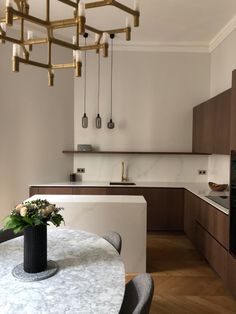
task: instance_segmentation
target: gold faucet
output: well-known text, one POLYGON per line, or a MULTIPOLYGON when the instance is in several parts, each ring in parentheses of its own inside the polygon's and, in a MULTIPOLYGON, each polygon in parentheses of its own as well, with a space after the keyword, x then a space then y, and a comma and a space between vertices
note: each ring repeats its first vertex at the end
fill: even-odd
POLYGON ((122 162, 122 179, 121 177, 122 182, 126 182, 127 180, 127 176, 125 176, 125 164, 123 160, 122 162))

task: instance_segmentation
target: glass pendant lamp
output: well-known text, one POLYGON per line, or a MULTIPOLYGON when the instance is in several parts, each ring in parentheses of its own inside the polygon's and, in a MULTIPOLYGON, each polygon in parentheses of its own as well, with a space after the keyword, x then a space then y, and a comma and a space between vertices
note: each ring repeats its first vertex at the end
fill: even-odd
POLYGON ((100 51, 98 51, 98 77, 97 81, 98 83, 97 90, 98 94, 97 95, 97 99, 98 113, 96 119, 96 127, 97 129, 101 129, 102 125, 102 120, 100 114, 100 51))
POLYGON ((110 86, 110 119, 107 125, 108 129, 113 129, 115 128, 115 124, 112 119, 113 109, 113 41, 115 36, 114 34, 110 34, 111 42, 111 69, 110 86))
MULTIPOLYGON (((85 49, 84 60, 84 92, 84 113, 82 119, 82 126, 83 128, 87 128, 88 126, 88 118, 86 114, 86 104, 87 98, 86 100, 87 92, 87 52, 85 49)), ((85 43, 85 47, 87 41, 88 33, 84 33, 85 43)))

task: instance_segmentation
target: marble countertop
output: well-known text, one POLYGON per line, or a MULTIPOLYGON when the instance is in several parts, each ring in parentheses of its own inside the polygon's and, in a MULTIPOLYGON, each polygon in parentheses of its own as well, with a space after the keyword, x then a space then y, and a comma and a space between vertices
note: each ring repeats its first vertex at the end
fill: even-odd
MULTIPOLYGON (((143 196, 125 195, 93 195, 91 198, 91 195, 56 195, 47 194, 47 197, 50 198, 50 202, 55 202, 83 203, 113 203, 117 204, 122 203, 143 204, 147 204, 143 196)), ((25 200, 26 201, 30 201, 35 200, 39 198, 42 199, 46 197, 45 194, 36 194, 31 197, 25 200)))
POLYGON ((1 314, 14 314, 18 313, 25 314, 65 314, 88 314, 92 313, 101 314, 107 313, 118 314, 122 303, 125 286, 125 272, 123 263, 119 255, 111 245, 101 237, 87 232, 76 230, 53 229, 48 231, 48 259, 56 261, 59 266, 59 270, 57 274, 48 279, 36 282, 21 282, 14 278, 11 273, 12 269, 18 264, 22 263, 23 257, 23 236, 0 244, 0 310, 1 314))
POLYGON ((130 185, 126 186, 120 185, 110 185, 108 181, 102 182, 104 181, 90 182, 80 182, 61 182, 42 184, 34 184, 30 186, 46 186, 51 187, 49 186, 60 187, 111 187, 109 188, 122 187, 134 188, 137 187, 147 187, 170 188, 184 188, 189 191, 196 195, 219 210, 228 215, 230 210, 218 204, 211 200, 206 197, 208 195, 219 195, 217 196, 225 195, 229 195, 229 191, 223 192, 214 192, 210 190, 207 183, 203 183, 181 182, 135 182, 135 185, 130 185))

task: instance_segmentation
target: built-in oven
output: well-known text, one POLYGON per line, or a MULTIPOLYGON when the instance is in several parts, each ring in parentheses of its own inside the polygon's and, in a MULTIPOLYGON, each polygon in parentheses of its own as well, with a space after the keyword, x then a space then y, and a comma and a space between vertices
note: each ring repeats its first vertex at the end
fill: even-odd
POLYGON ((230 244, 229 242, 230 249, 230 253, 236 257, 236 151, 231 151, 230 171, 230 244))

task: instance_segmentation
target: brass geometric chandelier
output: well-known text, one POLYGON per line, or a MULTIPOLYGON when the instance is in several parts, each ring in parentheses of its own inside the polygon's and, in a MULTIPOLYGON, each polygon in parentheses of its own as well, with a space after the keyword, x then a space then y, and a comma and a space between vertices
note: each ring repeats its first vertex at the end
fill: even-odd
POLYGON ((134 9, 128 7, 115 0, 102 0, 86 3, 81 0, 56 0, 72 8, 72 17, 67 19, 51 20, 50 11, 50 0, 45 0, 45 19, 39 18, 30 14, 29 0, 6 0, 5 16, 0 19, 0 43, 10 42, 13 43, 12 70, 19 73, 20 68, 20 64, 26 64, 46 69, 48 73, 48 85, 53 87, 54 81, 54 70, 69 68, 74 69, 76 78, 81 76, 81 66, 82 68, 81 55, 81 51, 93 50, 98 53, 101 49, 104 57, 108 57, 108 39, 110 34, 118 34, 124 33, 127 41, 131 40, 131 25, 127 22, 124 28, 100 30, 91 26, 86 23, 86 10, 100 7, 113 6, 125 12, 133 17, 135 27, 139 27, 139 17, 140 15, 138 1, 135 0, 134 9), (72 50, 72 59, 69 63, 57 64, 52 62, 52 45, 60 46, 72 50), (31 59, 31 51, 35 45, 47 45, 47 61, 43 63, 31 59), (64 29, 67 28, 74 28, 73 42, 70 42, 56 38, 54 31, 58 29, 64 29), (29 22, 44 28, 46 32, 46 36, 42 38, 34 38, 32 30, 27 30, 25 22, 29 22), (16 38, 8 36, 8 27, 13 25, 16 20, 20 22, 20 38, 16 38), (90 32, 95 34, 95 40, 93 44, 85 45, 80 44, 80 37, 86 32, 90 32))

